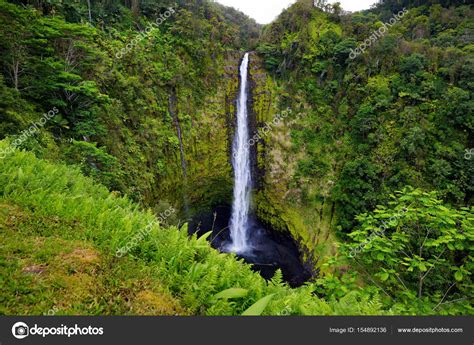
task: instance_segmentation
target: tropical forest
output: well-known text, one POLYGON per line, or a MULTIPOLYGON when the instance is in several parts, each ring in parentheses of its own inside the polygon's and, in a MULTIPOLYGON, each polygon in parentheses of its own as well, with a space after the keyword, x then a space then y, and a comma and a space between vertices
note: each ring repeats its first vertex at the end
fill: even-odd
POLYGON ((270 24, 260 24, 239 10, 208 0, 0 0, 0 315, 83 315, 224 316, 257 315, 474 315, 474 10, 471 0, 379 0, 367 10, 348 12, 339 3, 322 0, 295 0, 270 24))

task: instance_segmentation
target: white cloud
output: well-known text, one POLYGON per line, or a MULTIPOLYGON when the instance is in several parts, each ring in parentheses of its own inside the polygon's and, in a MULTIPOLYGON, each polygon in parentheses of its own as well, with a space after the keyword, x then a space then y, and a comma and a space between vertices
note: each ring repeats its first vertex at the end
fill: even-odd
MULTIPOLYGON (((258 23, 265 24, 269 23, 275 19, 284 9, 295 2, 295 0, 215 0, 224 5, 233 7, 243 12, 249 16, 255 19, 258 23)), ((329 0, 330 3, 339 2, 341 3, 343 9, 349 11, 355 11, 369 8, 377 0, 329 0)))

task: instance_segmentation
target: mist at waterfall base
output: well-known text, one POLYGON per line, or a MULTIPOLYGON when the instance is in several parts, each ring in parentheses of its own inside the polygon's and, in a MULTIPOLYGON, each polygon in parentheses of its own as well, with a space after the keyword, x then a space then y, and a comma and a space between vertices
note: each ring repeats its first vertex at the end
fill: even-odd
POLYGON ((211 238, 211 245, 223 252, 231 252, 242 258, 247 262, 264 277, 270 279, 279 267, 282 271, 283 277, 291 286, 298 286, 304 283, 311 275, 305 268, 300 261, 298 249, 294 242, 288 237, 273 231, 268 231, 257 219, 251 211, 252 176, 251 171, 249 143, 249 123, 247 105, 247 94, 249 53, 245 53, 240 66, 240 78, 239 95, 237 101, 236 128, 232 149, 232 162, 234 177, 233 202, 230 216, 228 212, 212 213, 212 224, 205 220, 206 216, 199 218, 197 223, 191 224, 190 228, 198 232, 202 229, 214 229, 211 238))
MULTIPOLYGON (((302 285, 311 278, 311 270, 301 262, 299 250, 295 242, 290 236, 280 232, 272 230, 265 226, 256 218, 254 214, 250 213, 248 224, 248 242, 250 246, 246 252, 235 253, 238 257, 244 259, 245 262, 252 265, 252 269, 260 273, 263 278, 267 279, 271 279, 274 275, 277 269, 281 269, 283 275, 283 279, 292 287, 297 287, 302 285)), ((228 252, 229 245, 233 243, 230 235, 229 224, 232 210, 231 206, 223 205, 215 208, 210 212, 204 212, 192 218, 188 227, 190 234, 196 233, 199 237, 212 230, 212 234, 208 238, 212 247, 222 252, 228 252)))

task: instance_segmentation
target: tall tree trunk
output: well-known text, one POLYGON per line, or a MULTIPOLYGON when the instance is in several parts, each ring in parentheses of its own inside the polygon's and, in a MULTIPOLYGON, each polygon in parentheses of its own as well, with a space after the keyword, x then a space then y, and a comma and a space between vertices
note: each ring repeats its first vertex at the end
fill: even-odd
POLYGON ((92 22, 91 9, 91 0, 87 0, 88 8, 88 14, 90 24, 92 22))
POLYGON ((186 216, 187 218, 189 215, 189 210, 187 198, 187 167, 185 157, 183 141, 182 137, 182 133, 179 120, 177 104, 177 97, 176 86, 172 86, 169 97, 168 106, 169 112, 173 120, 174 125, 175 125, 179 142, 180 153, 181 165, 183 177, 183 204, 186 216))
POLYGON ((19 61, 14 59, 13 62, 12 66, 13 70, 13 79, 14 87, 17 91, 18 90, 19 82, 19 61))
POLYGON ((184 153, 184 149, 180 124, 178 115, 177 104, 177 100, 176 89, 177 88, 173 87, 169 96, 169 100, 168 104, 169 112, 173 120, 173 122, 176 128, 179 142, 180 152, 181 164, 183 176, 185 178, 187 177, 186 164, 184 153))
POLYGON ((132 13, 135 17, 139 17, 138 16, 140 12, 139 0, 131 0, 131 9, 132 13))

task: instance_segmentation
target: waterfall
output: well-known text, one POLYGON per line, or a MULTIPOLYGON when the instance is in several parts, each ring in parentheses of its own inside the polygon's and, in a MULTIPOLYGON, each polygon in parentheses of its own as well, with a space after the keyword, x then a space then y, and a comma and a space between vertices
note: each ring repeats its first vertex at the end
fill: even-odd
POLYGON ((250 204, 250 200, 252 183, 251 178, 250 159, 248 146, 249 136, 247 102, 247 81, 249 54, 245 53, 240 68, 240 85, 239 96, 237 104, 237 127, 232 149, 232 161, 234 173, 234 184, 232 212, 230 222, 230 233, 232 241, 230 251, 235 252, 244 252, 249 248, 247 235, 250 204))

